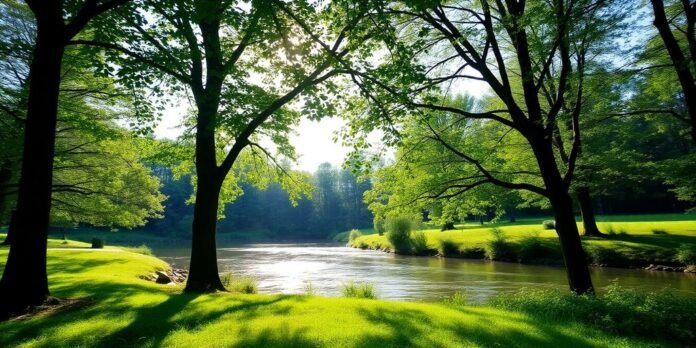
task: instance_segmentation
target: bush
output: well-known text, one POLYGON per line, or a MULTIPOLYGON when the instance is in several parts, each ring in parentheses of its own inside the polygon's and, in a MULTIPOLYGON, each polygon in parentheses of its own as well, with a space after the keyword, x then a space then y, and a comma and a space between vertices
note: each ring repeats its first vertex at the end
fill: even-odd
POLYGON ((476 247, 470 248, 462 247, 464 248, 460 248, 459 253, 460 253, 460 257, 464 258, 477 259, 482 259, 486 257, 486 250, 482 248, 476 247))
POLYGON ((386 229, 385 223, 385 219, 379 216, 375 216, 373 220, 373 226, 378 235, 382 236, 384 233, 386 229))
POLYGON ((427 254, 429 250, 427 244, 427 239, 426 234, 420 231, 412 232, 410 240, 411 248, 411 252, 416 255, 423 255, 427 254))
POLYGON ((351 242, 355 241, 358 237, 362 236, 362 234, 359 230, 355 229, 352 229, 349 234, 349 242, 351 242))
POLYGON ((455 230, 456 229, 454 223, 452 222, 445 222, 441 228, 441 231, 455 230))
POLYGON ((468 294, 465 292, 460 291, 456 291, 451 297, 447 298, 446 298, 444 302, 449 305, 458 306, 463 306, 467 305, 468 299, 468 294))
POLYGON ((388 229, 387 238, 391 244, 395 253, 411 253, 411 235, 412 223, 410 219, 403 217, 388 220, 388 229))
POLYGON ((658 235, 665 235, 669 234, 668 231, 667 231, 663 229, 652 229, 652 233, 658 235))
POLYGON ((555 249, 544 243, 544 240, 537 235, 536 236, 526 237, 519 242, 519 246, 518 257, 521 262, 538 261, 555 261, 563 258, 558 249, 555 249))
POLYGON ((253 294, 257 293, 257 281, 253 277, 247 276, 237 276, 230 272, 221 275, 221 281, 223 285, 228 291, 238 293, 249 294, 253 294))
POLYGON ((696 244, 681 244, 677 251, 676 256, 676 260, 687 265, 696 265, 696 244))
POLYGON ((441 256, 448 257, 455 256, 459 254, 459 246, 453 241, 449 239, 442 239, 440 240, 439 241, 438 250, 438 254, 441 256))
POLYGON ((376 297, 373 285, 368 283, 360 284, 351 281, 343 284, 342 292, 345 297, 352 298, 358 298, 375 299, 376 297))
POLYGON ((594 264, 600 265, 623 266, 631 264, 631 260, 624 255, 614 249, 595 246, 585 248, 586 253, 590 260, 594 264))
POLYGON ((558 290, 526 290, 510 294, 503 294, 494 298, 490 304, 499 308, 524 312, 536 317, 569 322, 581 322, 615 334, 639 336, 691 342, 696 338, 696 299, 683 296, 677 296, 665 290, 659 292, 641 293, 624 289, 612 283, 604 296, 578 295, 558 290))
POLYGON ((542 223, 543 228, 546 230, 552 230, 556 228, 555 225, 555 220, 544 220, 542 223))
POLYGON ((103 239, 99 238, 93 238, 92 240, 92 244, 91 248, 96 249, 103 249, 105 244, 103 239))
POLYGON ((506 237, 500 229, 494 228, 491 231, 493 235, 493 239, 488 241, 486 247, 486 257, 491 260, 502 261, 516 261, 517 259, 515 251, 512 244, 508 242, 506 237))

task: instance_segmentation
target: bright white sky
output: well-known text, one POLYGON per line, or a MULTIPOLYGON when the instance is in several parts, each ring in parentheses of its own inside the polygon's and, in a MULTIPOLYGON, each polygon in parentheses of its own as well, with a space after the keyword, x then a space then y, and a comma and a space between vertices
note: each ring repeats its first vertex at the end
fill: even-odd
MULTIPOLYGON (((296 148, 299 158, 296 168, 305 171, 314 172, 321 163, 328 162, 335 166, 341 166, 350 149, 342 146, 333 142, 334 133, 344 125, 344 121, 339 118, 326 118, 319 121, 311 121, 304 118, 296 129, 297 134, 291 137, 291 142, 296 148)), ((159 138, 165 138, 174 139, 182 133, 182 129, 178 127, 185 111, 183 107, 173 107, 166 110, 160 123, 155 130, 155 136, 159 138)))

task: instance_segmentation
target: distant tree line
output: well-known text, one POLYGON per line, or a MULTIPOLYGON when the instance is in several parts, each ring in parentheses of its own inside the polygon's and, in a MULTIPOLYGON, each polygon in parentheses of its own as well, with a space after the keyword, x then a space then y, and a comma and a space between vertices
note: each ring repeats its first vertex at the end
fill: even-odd
MULTIPOLYGON (((219 221, 217 228, 222 240, 270 240, 281 241, 304 240, 325 240, 333 234, 355 228, 368 228, 372 226, 372 214, 363 201, 363 193, 371 188, 369 180, 361 181, 348 169, 337 168, 328 163, 320 165, 311 178, 312 190, 311 197, 302 197, 294 207, 287 193, 276 183, 272 183, 264 190, 247 183, 240 184, 244 193, 232 203, 227 205, 224 210, 224 218, 219 221)), ((190 227, 193 217, 193 206, 186 203, 192 193, 191 179, 187 177, 176 179, 169 168, 160 166, 153 170, 162 183, 161 192, 167 196, 164 218, 152 220, 144 227, 144 231, 171 238, 189 240, 191 233, 190 227)))

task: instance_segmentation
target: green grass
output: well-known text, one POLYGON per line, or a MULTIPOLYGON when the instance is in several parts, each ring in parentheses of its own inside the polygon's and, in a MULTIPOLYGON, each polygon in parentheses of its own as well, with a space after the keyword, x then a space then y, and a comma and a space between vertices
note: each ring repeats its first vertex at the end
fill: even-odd
MULTIPOLYGON (((622 266, 621 261, 631 265, 650 263, 680 263, 677 257, 677 250, 684 245, 696 245, 696 215, 678 214, 665 215, 600 217, 598 225, 600 230, 608 234, 605 239, 583 238, 583 243, 590 255, 605 255, 612 252, 618 259, 611 265, 622 266)), ((493 227, 503 232, 506 240, 518 251, 531 239, 535 239, 536 246, 544 246, 549 250, 558 250, 558 240, 554 230, 544 230, 541 224, 542 219, 537 219, 533 225, 528 220, 513 224, 502 224, 481 226, 474 224, 459 225, 457 230, 442 232, 438 229, 424 230, 427 240, 427 246, 434 251, 442 248, 442 239, 457 246, 459 250, 475 248, 486 248, 491 240, 493 227)), ((356 239, 352 244, 356 247, 380 250, 392 250, 387 237, 371 234, 356 239)), ((582 228, 579 221, 577 227, 582 228)), ((449 250, 455 246, 449 245, 449 250)), ((560 253, 556 258, 560 259, 560 253)))
MULTIPOLYGON (((586 347, 632 347, 653 346, 657 343, 641 338, 622 336, 574 321, 554 318, 544 319, 521 311, 479 306, 454 306, 443 304, 409 303, 347 298, 330 298, 296 295, 255 295, 223 293, 200 295, 180 293, 181 287, 154 284, 137 277, 169 266, 155 257, 112 248, 97 250, 49 249, 48 269, 52 294, 60 298, 88 298, 87 306, 23 319, 0 323, 0 347, 100 347, 104 346, 181 347, 270 346, 293 347, 447 347, 480 346, 552 347, 561 346, 586 347)), ((6 260, 7 247, 0 249, 0 260, 6 260)))

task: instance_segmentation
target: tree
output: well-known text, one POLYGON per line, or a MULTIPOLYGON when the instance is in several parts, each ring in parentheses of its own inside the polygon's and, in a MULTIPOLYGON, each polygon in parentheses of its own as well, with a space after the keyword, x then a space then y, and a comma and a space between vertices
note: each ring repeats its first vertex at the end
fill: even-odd
POLYGON ((671 1, 657 0, 650 0, 654 16, 653 24, 657 29, 672 66, 677 76, 683 94, 681 98, 686 106, 686 114, 673 111, 674 115, 690 124, 692 141, 696 144, 696 30, 696 4, 688 0, 671 1), (683 37, 678 37, 674 34, 682 33, 683 37))
MULTIPOLYGON (((50 209, 54 148, 61 66, 66 42, 79 34, 92 19, 124 3, 128 0, 116 0, 101 2, 90 0, 66 5, 60 0, 42 1, 27 0, 27 4, 35 16, 36 35, 29 75, 26 116, 24 130, 21 174, 17 199, 17 205, 14 217, 16 229, 20 231, 12 241, 7 263, 0 284, 1 312, 5 315, 43 303, 49 294, 46 270, 46 248, 50 209)), ((3 8, 15 8, 19 5, 14 1, 3 2, 3 8)))
MULTIPOLYGON (((468 191, 487 183, 533 193, 548 199, 556 217, 556 229, 564 256, 570 289, 577 293, 587 293, 593 290, 574 216, 570 189, 581 148, 580 116, 584 105, 584 83, 589 61, 598 60, 606 46, 602 45, 621 15, 611 3, 576 0, 549 2, 464 1, 455 3, 413 2, 406 6, 394 5, 383 10, 390 15, 381 31, 394 34, 385 44, 390 53, 387 63, 375 68, 353 69, 353 73, 374 117, 362 122, 369 129, 376 120, 381 120, 386 129, 393 129, 403 115, 432 111, 451 113, 463 122, 479 121, 483 124, 491 123, 503 128, 503 137, 514 135, 523 141, 516 145, 535 162, 535 172, 501 173, 485 164, 485 160, 441 135, 442 129, 432 128, 430 138, 445 147, 461 161, 469 164, 476 175, 463 174, 460 181, 452 185, 452 191, 468 191), (461 81, 484 83, 504 107, 499 109, 468 110, 441 97, 453 87, 460 86, 461 81)), ((356 102, 354 109, 365 109, 356 102)))
POLYGON ((192 249, 190 271, 185 292, 205 292, 225 289, 218 276, 215 239, 216 223, 226 183, 237 188, 235 178, 227 176, 246 148, 271 156, 258 141, 259 136, 274 141, 281 154, 290 157, 295 156, 287 140, 288 127, 298 120, 299 114, 285 107, 304 92, 305 105, 313 117, 320 117, 327 105, 321 85, 340 72, 332 68, 333 56, 315 48, 302 32, 297 31, 288 13, 295 13, 318 28, 323 16, 333 15, 347 20, 316 34, 332 38, 331 53, 344 58, 361 39, 348 40, 350 33, 361 20, 364 7, 360 4, 336 2, 319 9, 303 1, 289 3, 257 1, 197 1, 163 0, 139 2, 140 13, 124 13, 116 25, 105 21, 103 25, 128 28, 114 35, 101 31, 95 32, 93 38, 73 40, 70 44, 83 44, 106 50, 110 62, 116 62, 120 68, 117 74, 125 83, 140 87, 153 86, 154 93, 177 92, 192 96, 196 114, 191 122, 195 129, 195 202, 192 227, 192 249), (155 81, 164 82, 168 89, 159 88, 155 81))

